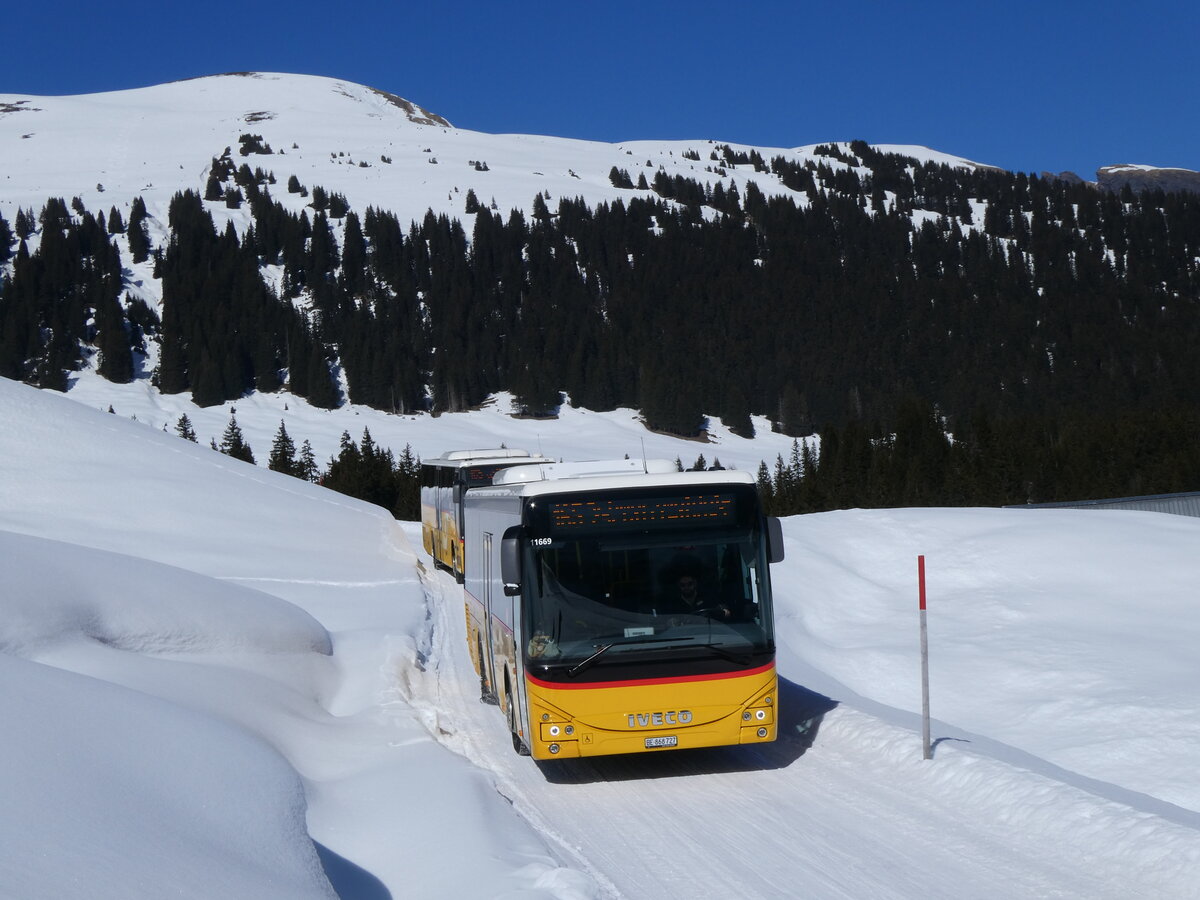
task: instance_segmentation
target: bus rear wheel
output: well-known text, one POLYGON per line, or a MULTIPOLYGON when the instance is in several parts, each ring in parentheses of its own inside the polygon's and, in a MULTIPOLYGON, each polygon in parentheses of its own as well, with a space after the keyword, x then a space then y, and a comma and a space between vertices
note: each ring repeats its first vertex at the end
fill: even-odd
POLYGON ((477 650, 478 668, 480 676, 480 701, 485 704, 494 705, 498 704, 497 696, 489 685, 487 661, 484 655, 483 647, 481 639, 477 639, 477 650))
POLYGON ((510 683, 506 670, 505 677, 505 692, 507 713, 514 751, 520 756, 531 756, 529 747, 519 734, 516 719, 516 710, 512 700, 512 692, 510 683))

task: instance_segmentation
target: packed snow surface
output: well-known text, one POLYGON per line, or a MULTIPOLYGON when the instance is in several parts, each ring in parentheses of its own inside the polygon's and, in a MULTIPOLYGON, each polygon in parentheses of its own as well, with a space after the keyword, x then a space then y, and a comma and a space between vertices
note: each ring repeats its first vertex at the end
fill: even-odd
MULTIPOLYGON (((237 897, 963 897, 1200 897, 1200 695, 1194 690, 1200 521, 1155 513, 1057 510, 855 510, 785 519, 787 559, 775 567, 782 733, 775 745, 546 764, 515 756, 496 708, 482 705, 465 646, 460 587, 423 563, 418 526, 394 522, 380 509, 226 457, 146 423, 0 379, 0 572, 0 673, 4 675, 0 895, 16 898, 237 897), (916 557, 927 563, 934 759, 921 757, 916 557)), ((524 422, 486 412, 438 419, 445 449, 514 440, 524 422)), ((581 442, 568 457, 589 458, 591 446, 581 442)))

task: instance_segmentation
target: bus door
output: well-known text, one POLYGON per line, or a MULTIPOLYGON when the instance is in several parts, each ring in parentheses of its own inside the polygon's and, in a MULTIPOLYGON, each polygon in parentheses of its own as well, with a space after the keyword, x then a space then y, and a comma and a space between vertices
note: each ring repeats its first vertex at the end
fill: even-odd
POLYGON ((485 644, 481 649, 480 669, 487 685, 488 700, 492 703, 498 702, 498 685, 496 679, 496 672, 492 615, 492 533, 484 532, 481 539, 482 553, 482 587, 484 611, 483 631, 485 644))
POLYGON ((455 534, 454 539, 455 545, 451 547, 451 570, 460 584, 465 582, 465 542, 466 532, 464 495, 465 487, 461 480, 461 473, 456 471, 456 480, 451 487, 450 500, 450 506, 455 523, 455 534))
POLYGON ((513 668, 505 695, 506 711, 510 717, 509 726, 513 733, 514 748, 523 754, 528 753, 525 741, 516 733, 525 729, 524 721, 525 699, 521 655, 517 641, 519 625, 516 615, 516 597, 497 596, 494 588, 499 582, 493 579, 495 560, 492 553, 493 535, 485 531, 482 535, 482 560, 484 584, 484 605, 488 622, 487 635, 487 653, 491 665, 493 694, 499 697, 499 689, 508 671, 508 660, 512 661, 513 668), (498 638, 493 632, 492 619, 495 612, 494 604, 507 601, 509 605, 508 610, 512 631, 501 633, 498 638), (495 643, 497 639, 502 643, 498 648, 495 643))

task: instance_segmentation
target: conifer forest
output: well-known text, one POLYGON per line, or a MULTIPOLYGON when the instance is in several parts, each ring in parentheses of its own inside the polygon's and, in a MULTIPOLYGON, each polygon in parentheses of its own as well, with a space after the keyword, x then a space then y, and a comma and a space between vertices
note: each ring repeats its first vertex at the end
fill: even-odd
MULTIPOLYGON (((993 505, 1200 490, 1200 194, 1107 189, 1072 180, 918 162, 855 142, 802 164, 714 147, 706 163, 718 185, 658 172, 653 178, 614 168, 609 179, 629 197, 606 204, 537 196, 529 215, 490 208, 468 193, 461 218, 432 211, 413 223, 378 208, 352 209, 341 196, 216 157, 204 192, 179 192, 152 242, 144 203, 101 211, 55 197, 0 224, 0 375, 58 391, 86 363, 116 383, 147 374, 159 389, 210 407, 255 391, 287 391, 325 409, 347 402, 403 413, 465 411, 499 390, 511 391, 526 416, 551 416, 564 402, 595 410, 635 407, 649 429, 702 437, 708 415, 751 437, 756 418, 797 439, 790 459, 763 460, 758 481, 774 513, 791 513, 854 506, 993 505), (718 176, 740 165, 775 174, 791 195, 767 197, 751 183, 744 193, 723 187, 718 176), (160 310, 128 290, 129 265, 145 262, 161 282, 160 310), (249 210, 248 228, 215 227, 214 205, 249 210), (281 190, 307 198, 300 214, 273 199, 281 190)), ((384 456, 366 437, 366 446, 346 445, 347 462, 384 456)), ((395 470, 416 473, 408 458, 395 470)))

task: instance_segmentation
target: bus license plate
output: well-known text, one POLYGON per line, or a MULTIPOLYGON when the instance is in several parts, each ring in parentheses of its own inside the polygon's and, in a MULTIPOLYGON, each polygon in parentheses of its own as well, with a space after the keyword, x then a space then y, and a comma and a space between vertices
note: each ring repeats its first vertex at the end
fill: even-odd
POLYGON ((678 741, 677 736, 661 736, 659 737, 649 737, 645 739, 645 748, 651 748, 672 747, 677 746, 678 741))

